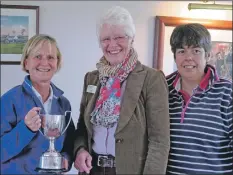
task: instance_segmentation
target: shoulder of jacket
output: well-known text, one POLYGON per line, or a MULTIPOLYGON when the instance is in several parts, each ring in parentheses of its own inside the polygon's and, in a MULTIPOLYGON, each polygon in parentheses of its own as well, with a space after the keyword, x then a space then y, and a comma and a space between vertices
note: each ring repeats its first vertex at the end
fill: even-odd
POLYGON ((0 99, 1 100, 1 104, 5 106, 6 105, 10 105, 15 103, 15 102, 23 100, 25 96, 25 93, 24 93, 22 85, 18 85, 18 86, 12 88, 2 95, 0 99))
POLYGON ((2 95, 2 97, 9 96, 13 96, 11 95, 15 96, 13 95, 21 93, 23 92, 22 88, 23 90, 23 86, 22 85, 18 85, 14 87, 9 90, 2 95))
POLYGON ((94 76, 95 76, 99 74, 98 70, 93 70, 95 71, 90 71, 86 73, 86 77, 89 76, 87 77, 94 76))
POLYGON ((89 85, 90 84, 94 84, 92 83, 96 82, 97 78, 98 80, 99 74, 98 70, 93 70, 95 71, 91 71, 86 73, 84 78, 84 82, 85 86, 89 85))
POLYGON ((150 76, 156 76, 160 74, 161 74, 165 77, 164 73, 162 73, 164 72, 158 69, 152 68, 142 64, 143 71, 144 70, 148 72, 146 73, 150 76))
POLYGON ((63 94, 62 96, 61 94, 60 99, 66 103, 69 103, 70 105, 69 99, 68 101, 68 97, 67 99, 63 94))
POLYGON ((66 110, 70 110, 71 109, 71 105, 69 100, 63 95, 62 94, 59 98, 61 103, 64 109, 65 108, 66 110))

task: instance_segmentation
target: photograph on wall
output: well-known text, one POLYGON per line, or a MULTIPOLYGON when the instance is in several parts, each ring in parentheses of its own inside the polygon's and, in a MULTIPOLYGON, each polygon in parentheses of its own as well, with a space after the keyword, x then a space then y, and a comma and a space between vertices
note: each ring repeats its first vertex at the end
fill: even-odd
POLYGON ((30 38, 35 35, 39 33, 39 6, 11 5, 5 5, 1 4, 1 59, 1 64, 12 65, 16 64, 20 64, 21 57, 24 45, 28 40, 30 38))
POLYGON ((220 77, 221 77, 232 80, 232 42, 212 41, 212 47, 209 64, 213 65, 216 69, 219 76, 220 77))

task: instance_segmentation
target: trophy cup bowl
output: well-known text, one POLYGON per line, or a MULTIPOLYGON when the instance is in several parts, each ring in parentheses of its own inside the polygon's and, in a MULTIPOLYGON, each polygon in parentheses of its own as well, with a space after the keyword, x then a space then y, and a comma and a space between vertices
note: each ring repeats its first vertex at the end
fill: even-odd
POLYGON ((37 172, 42 173, 61 173, 66 171, 65 166, 64 168, 63 161, 64 159, 62 155, 58 152, 56 150, 54 145, 55 139, 62 135, 65 132, 69 125, 71 120, 71 115, 71 111, 67 111, 66 110, 65 115, 59 115, 43 114, 39 114, 41 117, 42 122, 42 126, 39 130, 43 136, 44 135, 49 141, 49 149, 45 152, 44 152, 40 158, 39 166, 36 169, 37 172), (70 114, 70 115, 68 123, 66 125, 66 117, 69 112, 70 114))

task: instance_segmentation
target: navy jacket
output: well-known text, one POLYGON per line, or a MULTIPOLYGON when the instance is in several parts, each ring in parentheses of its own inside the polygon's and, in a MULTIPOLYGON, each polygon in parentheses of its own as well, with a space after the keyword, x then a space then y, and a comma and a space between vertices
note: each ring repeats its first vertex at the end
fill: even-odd
POLYGON ((195 174, 210 174, 233 175, 233 131, 232 104, 233 100, 232 82, 218 77, 216 71, 213 67, 208 65, 205 72, 210 72, 210 78, 205 80, 207 83, 204 89, 200 86, 201 82, 194 91, 189 100, 185 102, 184 98, 178 89, 174 87, 174 83, 179 75, 180 73, 176 72, 167 77, 167 81, 169 89, 169 98, 170 126, 171 145, 167 170, 167 175, 184 174, 192 175, 195 174))

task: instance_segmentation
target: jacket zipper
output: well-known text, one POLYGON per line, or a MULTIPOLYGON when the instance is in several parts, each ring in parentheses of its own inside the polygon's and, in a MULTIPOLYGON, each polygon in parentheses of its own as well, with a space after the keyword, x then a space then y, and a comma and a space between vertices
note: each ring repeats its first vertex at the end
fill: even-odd
POLYGON ((183 123, 186 110, 190 102, 192 97, 197 94, 202 92, 200 91, 196 91, 195 89, 195 91, 190 97, 184 108, 183 109, 184 99, 183 101, 182 108, 181 119, 181 123, 183 123))

